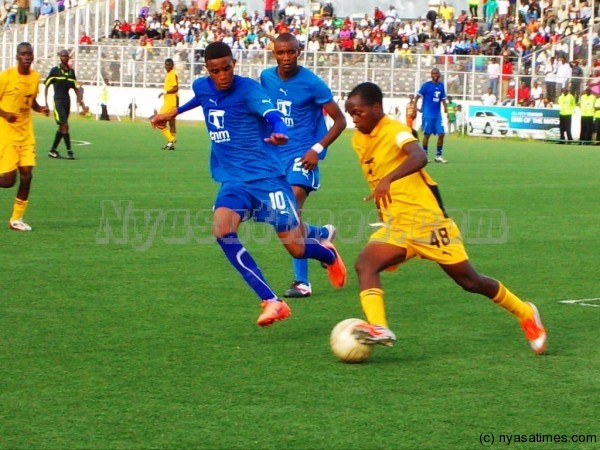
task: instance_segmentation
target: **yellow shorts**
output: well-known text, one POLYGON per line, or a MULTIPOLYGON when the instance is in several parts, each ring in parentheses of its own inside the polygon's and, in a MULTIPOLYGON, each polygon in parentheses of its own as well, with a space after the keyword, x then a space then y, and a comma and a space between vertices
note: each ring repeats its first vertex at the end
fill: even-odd
POLYGON ((18 169, 18 167, 35 166, 36 164, 36 158, 35 145, 31 144, 27 145, 20 145, 9 144, 0 146, 0 174, 8 173, 18 169))
POLYGON ((416 225, 412 228, 401 227, 397 228, 383 226, 370 236, 370 241, 391 244, 406 249, 406 257, 405 262, 414 257, 430 260, 445 265, 456 264, 468 260, 468 255, 464 246, 461 234, 459 229, 452 219, 443 219, 430 224, 420 226, 416 225))

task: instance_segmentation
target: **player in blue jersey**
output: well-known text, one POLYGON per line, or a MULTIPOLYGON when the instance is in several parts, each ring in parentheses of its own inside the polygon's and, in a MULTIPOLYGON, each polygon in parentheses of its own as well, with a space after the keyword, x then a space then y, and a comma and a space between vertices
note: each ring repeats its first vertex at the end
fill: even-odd
POLYGON ((443 104, 444 114, 446 113, 446 94, 444 85, 440 80, 441 75, 439 69, 435 68, 431 70, 431 80, 423 83, 416 96, 416 100, 422 99, 421 109, 422 115, 422 129, 424 134, 423 143, 423 148, 426 154, 428 153, 428 144, 430 135, 434 134, 438 136, 436 156, 434 161, 438 163, 448 163, 442 156, 445 131, 443 125, 441 108, 443 104))
MULTIPOLYGON (((344 114, 334 99, 331 91, 321 79, 308 69, 298 65, 298 58, 301 52, 299 43, 295 36, 289 33, 282 33, 275 39, 273 53, 278 66, 266 69, 261 74, 261 83, 284 117, 288 130, 289 142, 277 147, 281 157, 287 180, 291 184, 300 214, 310 193, 320 187, 319 161, 325 158, 328 146, 342 133, 346 126, 346 120, 344 114), (328 131, 323 111, 332 118, 333 124, 328 131)), ((304 259, 293 259, 294 279, 291 287, 283 293, 285 297, 298 298, 311 296, 312 291, 308 276, 308 261, 304 259)), ((335 228, 331 223, 321 227, 305 224, 307 237, 331 241, 335 236, 335 228)))
POLYGON ((262 327, 291 316, 290 307, 278 297, 268 284, 254 260, 238 238, 237 231, 241 222, 250 219, 272 225, 285 248, 293 257, 316 259, 325 264, 330 280, 335 287, 342 287, 346 281, 346 267, 332 243, 305 237, 305 229, 298 216, 295 199, 291 187, 285 178, 279 155, 272 144, 281 145, 288 141, 287 130, 281 113, 274 107, 270 98, 259 83, 249 78, 234 75, 235 61, 230 47, 222 42, 213 42, 206 47, 204 57, 209 77, 197 78, 192 85, 194 96, 189 102, 169 112, 158 114, 150 121, 153 126, 161 126, 178 115, 199 106, 203 108, 207 130, 211 141, 210 169, 213 179, 221 184, 214 206, 213 225, 213 234, 229 261, 242 276, 251 289, 260 297, 263 310, 256 323, 262 327))

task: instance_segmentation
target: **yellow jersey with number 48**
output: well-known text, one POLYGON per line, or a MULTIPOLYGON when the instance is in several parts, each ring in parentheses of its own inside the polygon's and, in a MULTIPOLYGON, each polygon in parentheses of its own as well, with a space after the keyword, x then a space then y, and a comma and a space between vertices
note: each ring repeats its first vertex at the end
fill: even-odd
MULTIPOLYGON (((405 227, 426 226, 437 222, 446 218, 436 183, 425 170, 421 170, 393 182, 390 189, 392 202, 385 208, 378 204, 381 220, 391 228, 405 227)), ((417 141, 409 127, 385 115, 368 135, 355 131, 352 140, 353 147, 357 153, 362 170, 372 192, 382 178, 394 170, 404 162, 408 155, 402 149, 404 145, 417 141)))

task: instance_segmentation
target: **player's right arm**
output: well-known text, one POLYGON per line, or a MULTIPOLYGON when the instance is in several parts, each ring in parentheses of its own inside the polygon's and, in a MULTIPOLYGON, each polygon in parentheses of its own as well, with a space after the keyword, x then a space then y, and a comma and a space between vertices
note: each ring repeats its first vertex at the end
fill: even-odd
POLYGON ((193 109, 202 105, 198 97, 195 96, 185 104, 179 107, 164 113, 156 114, 150 121, 152 128, 161 127, 167 122, 174 119, 178 115, 193 109))
MULTIPOLYGON (((18 116, 17 114, 0 108, 0 116, 4 119, 9 123, 13 123, 17 120, 18 116)), ((4 95, 7 88, 7 78, 5 72, 0 75, 0 100, 4 95)))
POLYGON ((427 163, 427 156, 412 135, 408 131, 403 131, 398 134, 396 141, 402 152, 407 153, 408 157, 396 168, 382 178, 375 187, 373 191, 364 201, 374 199, 379 208, 385 208, 390 204, 392 200, 390 191, 392 182, 412 174, 422 169, 427 163))
POLYGON ((18 116, 16 113, 11 113, 13 112, 6 111, 0 108, 0 117, 4 118, 8 123, 13 123, 17 120, 18 116))

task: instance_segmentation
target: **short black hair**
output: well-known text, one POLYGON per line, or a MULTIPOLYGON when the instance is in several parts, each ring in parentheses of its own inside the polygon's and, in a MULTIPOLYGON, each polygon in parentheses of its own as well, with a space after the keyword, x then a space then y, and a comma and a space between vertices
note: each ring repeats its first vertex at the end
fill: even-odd
POLYGON ((165 58, 165 63, 169 63, 173 64, 174 62, 172 58, 167 58, 166 60, 165 58))
POLYGON ((371 82, 364 82, 354 87, 348 95, 348 98, 358 95, 362 98, 363 102, 368 105, 371 106, 375 104, 383 104, 383 94, 379 86, 371 82))
POLYGON ((233 58, 232 50, 226 43, 219 41, 215 42, 211 42, 206 48, 204 52, 204 58, 206 61, 225 57, 229 57, 233 58))
POLYGON ((293 34, 289 33, 281 33, 275 40, 276 43, 294 43, 299 46, 299 43, 297 39, 293 34))
POLYGON ((17 54, 19 53, 19 49, 24 46, 27 46, 33 48, 31 44, 32 43, 26 42, 22 42, 18 44, 16 48, 17 54))

